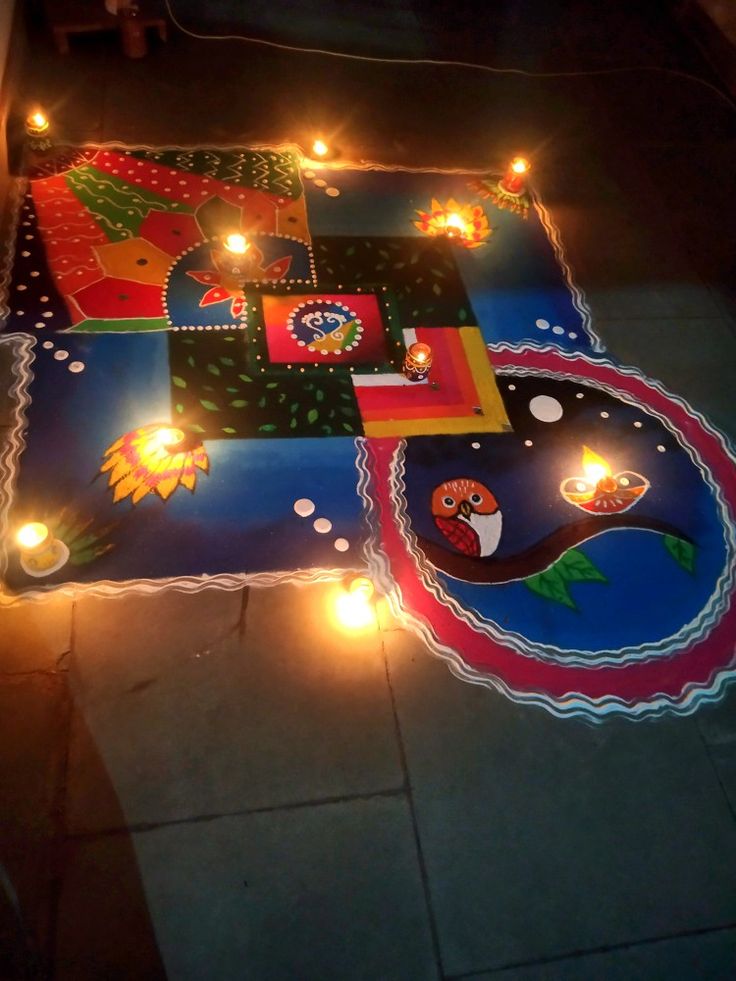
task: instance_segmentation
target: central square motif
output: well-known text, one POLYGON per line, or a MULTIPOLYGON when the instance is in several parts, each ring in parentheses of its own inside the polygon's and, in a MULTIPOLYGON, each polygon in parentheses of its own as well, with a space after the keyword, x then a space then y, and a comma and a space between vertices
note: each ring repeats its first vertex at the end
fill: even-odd
POLYGON ((353 364, 382 363, 388 359, 389 328, 384 325, 378 298, 373 294, 335 294, 325 293, 306 295, 263 295, 262 299, 268 356, 271 363, 309 362, 313 364, 339 364, 348 362, 353 364))

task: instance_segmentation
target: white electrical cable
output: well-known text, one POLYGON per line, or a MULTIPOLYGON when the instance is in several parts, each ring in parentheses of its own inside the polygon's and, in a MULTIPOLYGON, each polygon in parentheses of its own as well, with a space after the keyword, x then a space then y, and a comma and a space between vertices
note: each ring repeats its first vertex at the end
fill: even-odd
POLYGON ((736 112, 736 103, 724 92, 715 85, 700 77, 680 70, 655 66, 637 66, 595 69, 579 71, 535 72, 517 68, 501 68, 470 62, 452 60, 371 56, 288 44, 236 34, 221 35, 196 33, 183 26, 172 10, 171 0, 165 0, 167 11, 172 22, 182 33, 199 40, 235 40, 291 52, 373 63, 420 66, 450 67, 468 69, 494 74, 517 75, 532 78, 546 79, 599 76, 638 73, 659 73, 682 78, 707 88, 713 92, 732 109, 736 112))

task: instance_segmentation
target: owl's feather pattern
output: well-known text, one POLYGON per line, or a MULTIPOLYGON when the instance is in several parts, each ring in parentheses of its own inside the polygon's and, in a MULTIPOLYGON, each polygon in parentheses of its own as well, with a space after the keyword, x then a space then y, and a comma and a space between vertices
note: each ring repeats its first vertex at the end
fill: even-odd
POLYGON ((468 523, 458 518, 445 518, 441 516, 435 516, 434 520, 439 529, 455 548, 467 555, 474 556, 480 556, 480 540, 478 535, 468 523))

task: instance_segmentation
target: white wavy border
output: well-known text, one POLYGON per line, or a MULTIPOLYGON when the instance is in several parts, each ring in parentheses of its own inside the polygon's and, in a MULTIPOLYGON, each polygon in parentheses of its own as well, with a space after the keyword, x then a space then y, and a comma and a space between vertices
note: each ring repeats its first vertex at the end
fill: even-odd
MULTIPOLYGON (((499 375, 552 377, 603 390, 660 421, 688 455, 713 493, 721 521, 726 549, 726 562, 708 601, 696 617, 673 634, 658 641, 612 650, 597 651, 571 650, 531 641, 516 631, 505 631, 495 622, 483 617, 479 612, 460 604, 437 579, 437 570, 426 559, 409 524, 404 478, 404 443, 399 445, 392 464, 391 481, 395 522, 403 539, 415 557, 418 572, 426 589, 473 629, 525 656, 557 664, 590 668, 606 666, 619 666, 626 662, 658 660, 703 639, 729 608, 736 583, 736 528, 719 484, 696 450, 687 443, 664 416, 649 407, 645 408, 629 393, 585 376, 551 372, 535 368, 505 366, 495 369, 499 375)), ((680 398, 669 393, 658 383, 651 383, 638 372, 629 370, 637 379, 675 402, 708 429, 709 425, 680 398)), ((598 359, 594 362, 583 355, 570 355, 585 362, 621 370, 607 359, 598 359)), ((720 441, 725 454, 734 463, 734 454, 721 436, 720 441)), ((559 356, 559 351, 550 345, 548 352, 559 356)))
POLYGON ((618 717, 633 721, 658 718, 664 715, 689 716, 704 704, 716 702, 722 698, 728 684, 736 678, 736 649, 729 664, 713 672, 707 684, 688 683, 677 697, 660 693, 646 701, 628 702, 614 695, 592 698, 572 691, 564 700, 545 693, 515 689, 498 676, 473 669, 463 659, 460 653, 440 641, 430 624, 405 608, 400 588, 392 574, 389 561, 381 546, 376 510, 369 492, 370 472, 367 461, 367 439, 355 440, 359 450, 356 463, 361 474, 358 486, 371 525, 363 551, 373 579, 386 597, 392 614, 402 627, 416 633, 433 655, 446 662, 453 675, 465 682, 493 689, 519 704, 540 707, 559 718, 579 718, 598 724, 609 718, 618 717))

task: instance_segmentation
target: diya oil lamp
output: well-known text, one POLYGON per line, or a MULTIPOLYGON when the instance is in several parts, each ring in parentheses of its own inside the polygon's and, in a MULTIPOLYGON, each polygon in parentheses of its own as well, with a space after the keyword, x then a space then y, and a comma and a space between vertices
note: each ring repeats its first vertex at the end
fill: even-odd
POLYGON ((583 476, 566 478, 560 486, 560 492, 564 500, 589 514, 597 515, 622 513, 634 506, 650 487, 650 482, 642 475, 629 471, 623 471, 614 475, 607 461, 588 447, 584 445, 582 459, 583 476))
POLYGON ((353 575, 346 578, 343 582, 342 587, 335 600, 335 615, 340 625, 349 630, 363 629, 375 623, 375 611, 372 603, 375 591, 375 587, 371 579, 363 575, 353 575))
POLYGON ((50 124, 48 119, 41 109, 36 109, 26 118, 25 127, 28 138, 28 144, 31 149, 38 151, 44 151, 49 149, 52 145, 50 138, 50 124))
POLYGON ((222 250, 217 251, 217 263, 223 273, 236 277, 244 276, 249 266, 251 257, 249 253, 253 245, 241 233, 229 233, 224 241, 222 250))
POLYGON ((426 343, 417 342, 410 345, 406 352, 403 367, 404 376, 410 381, 415 382, 419 382, 426 379, 432 364, 432 348, 426 343))
POLYGON ((482 246, 492 233, 487 216, 480 205, 463 204, 450 197, 444 204, 432 197, 429 210, 417 210, 418 219, 413 220, 414 226, 425 235, 432 237, 444 237, 450 239, 453 243, 468 249, 474 249, 482 246))
POLYGON ((326 160, 330 155, 330 148, 320 137, 314 141, 311 150, 315 159, 320 160, 326 160))
POLYGON ((41 522, 34 521, 24 525, 17 531, 16 540, 19 550, 21 567, 26 574, 35 578, 41 578, 47 576, 61 568, 68 561, 70 553, 68 547, 61 541, 53 537, 48 527, 41 522))
POLYGON ((522 157, 515 157, 511 162, 504 176, 500 182, 500 187, 509 194, 516 195, 522 194, 526 188, 526 176, 530 169, 530 165, 529 161, 522 157))

